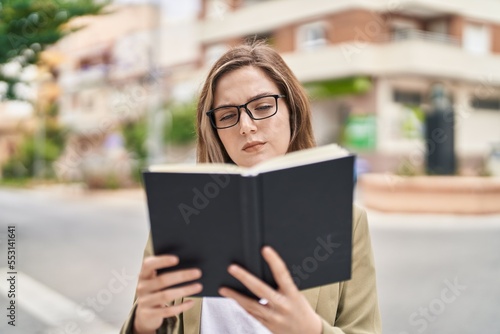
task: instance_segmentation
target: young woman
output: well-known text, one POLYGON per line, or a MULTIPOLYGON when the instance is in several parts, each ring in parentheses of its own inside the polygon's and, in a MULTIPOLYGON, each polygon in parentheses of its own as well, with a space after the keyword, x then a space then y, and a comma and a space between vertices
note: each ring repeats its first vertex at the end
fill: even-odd
MULTIPOLYGON (((269 302, 263 303, 256 301, 227 288, 221 288, 219 292, 224 298, 187 298, 203 290, 202 286, 194 281, 203 275, 198 268, 175 271, 157 275, 157 269, 176 266, 180 260, 174 255, 154 256, 150 239, 147 244, 137 287, 134 307, 121 332, 130 334, 167 333, 219 334, 230 333, 301 333, 336 333, 382 333, 376 290, 375 272, 366 215, 361 209, 354 207, 353 218, 353 252, 351 280, 302 291, 298 290, 280 256, 270 247, 263 247, 262 254, 269 265, 279 288, 275 290, 239 266, 231 265, 228 269, 229 273, 244 284, 257 296, 269 302), (184 282, 192 282, 180 288, 170 288, 184 282)), ((262 44, 237 46, 223 55, 213 66, 202 89, 197 111, 197 161, 202 162, 219 162, 234 163, 241 166, 251 166, 276 156, 315 146, 310 119, 311 111, 307 97, 299 82, 280 56, 272 49, 262 44)))

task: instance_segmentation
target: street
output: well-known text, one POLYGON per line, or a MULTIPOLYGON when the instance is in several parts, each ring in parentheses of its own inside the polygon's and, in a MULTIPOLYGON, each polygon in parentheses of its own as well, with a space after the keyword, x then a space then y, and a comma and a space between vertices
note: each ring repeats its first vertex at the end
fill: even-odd
POLYGON ((381 308, 384 333, 397 334, 429 333, 438 334, 474 334, 479 333, 500 334, 500 215, 484 216, 393 215, 368 212, 369 217, 377 271, 379 300, 381 308))
MULTIPOLYGON (((43 190, 22 190, 0 189, 0 277, 1 283, 0 305, 2 310, 0 333, 116 333, 130 310, 148 229, 146 204, 142 193, 137 191, 109 193, 100 193, 91 196, 80 192, 54 192, 43 190), (8 325, 8 288, 7 252, 8 226, 15 226, 16 242, 16 327, 8 325)), ((376 263, 379 300, 381 308, 384 333, 395 334, 432 333, 467 334, 500 333, 500 216, 395 215, 369 211, 368 214, 376 263)))
MULTIPOLYGON (((2 191, 0 193, 0 208, 1 254, 4 255, 0 267, 6 267, 6 239, 7 225, 15 225, 17 233, 17 270, 43 286, 43 291, 36 291, 34 295, 27 296, 25 280, 19 276, 18 293, 19 306, 17 323, 14 331, 4 320, 0 324, 0 333, 80 333, 92 333, 117 332, 130 308, 147 233, 147 214, 144 201, 119 199, 60 194, 55 195, 42 191, 2 191)), ((7 300, 2 291, 2 311, 7 300)), ((3 282, 6 274, 1 272, 3 282)))

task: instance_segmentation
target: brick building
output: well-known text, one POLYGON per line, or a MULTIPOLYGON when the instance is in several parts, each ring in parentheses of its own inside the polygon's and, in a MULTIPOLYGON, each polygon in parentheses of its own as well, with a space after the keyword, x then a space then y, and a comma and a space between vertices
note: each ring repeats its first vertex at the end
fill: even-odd
POLYGON ((455 107, 456 119, 456 151, 463 161, 480 160, 487 154, 492 142, 500 141, 500 30, 500 3, 486 0, 473 3, 469 1, 437 2, 425 0, 406 1, 318 0, 223 1, 219 0, 202 0, 198 23, 198 39, 200 54, 192 63, 195 70, 190 79, 185 77, 180 86, 196 88, 211 62, 227 49, 249 38, 264 38, 280 52, 302 82, 311 88, 348 87, 345 94, 324 94, 314 99, 313 108, 315 129, 319 142, 342 141, 348 131, 357 140, 359 150, 367 156, 384 157, 373 161, 375 169, 394 169, 402 156, 412 156, 415 163, 421 163, 424 150, 421 127, 430 86, 437 81, 444 84, 455 107))
POLYGON ((396 170, 403 157, 410 157, 415 166, 423 163, 425 145, 422 136, 422 121, 431 84, 443 82, 455 107, 456 118, 456 150, 462 165, 479 166, 490 149, 491 143, 500 141, 500 18, 500 3, 486 0, 475 3, 468 1, 438 2, 427 0, 400 1, 328 0, 192 0, 194 11, 190 19, 173 20, 165 16, 161 6, 136 5, 126 6, 115 15, 97 19, 89 27, 67 38, 56 47, 59 51, 70 55, 68 62, 62 67, 59 81, 62 90, 60 104, 62 121, 76 132, 73 144, 84 153, 87 141, 102 142, 113 127, 109 122, 151 112, 152 105, 159 105, 170 100, 192 100, 198 93, 202 81, 213 61, 230 47, 249 39, 266 39, 284 58, 298 77, 310 91, 313 99, 313 121, 318 143, 338 142, 345 143, 370 160, 374 170, 396 170), (152 86, 150 80, 152 67, 157 69, 152 86))

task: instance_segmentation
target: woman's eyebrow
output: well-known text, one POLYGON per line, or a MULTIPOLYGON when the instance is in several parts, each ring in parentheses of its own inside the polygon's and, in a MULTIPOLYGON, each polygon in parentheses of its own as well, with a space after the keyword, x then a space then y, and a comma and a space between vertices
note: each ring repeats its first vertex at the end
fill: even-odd
MULTIPOLYGON (((244 104, 257 98, 269 95, 273 95, 278 94, 280 93, 267 92, 263 92, 258 94, 257 94, 247 99, 247 100, 244 104)), ((223 104, 216 106, 212 109, 215 109, 223 107, 230 107, 239 106, 236 104, 223 104)))

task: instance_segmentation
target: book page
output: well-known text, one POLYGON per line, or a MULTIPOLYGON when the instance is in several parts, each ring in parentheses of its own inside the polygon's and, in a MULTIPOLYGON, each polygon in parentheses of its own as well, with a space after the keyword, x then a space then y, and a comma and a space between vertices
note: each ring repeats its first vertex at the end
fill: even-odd
POLYGON ((198 164, 175 164, 153 165, 148 168, 148 171, 153 172, 185 173, 209 173, 232 174, 241 174, 245 169, 232 164, 214 163, 200 163, 198 164))
POLYGON ((266 172, 310 164, 342 157, 349 155, 349 152, 336 144, 330 144, 328 145, 316 147, 309 149, 292 152, 285 155, 268 160, 246 170, 244 175, 255 175, 266 172))
POLYGON ((240 174, 244 176, 251 176, 266 172, 283 169, 320 162, 349 155, 349 152, 336 144, 328 144, 330 145, 321 146, 289 153, 285 155, 273 158, 249 168, 241 167, 232 164, 214 163, 184 164, 175 164, 153 165, 148 168, 148 171, 153 172, 186 173, 209 173, 232 174, 240 174))

